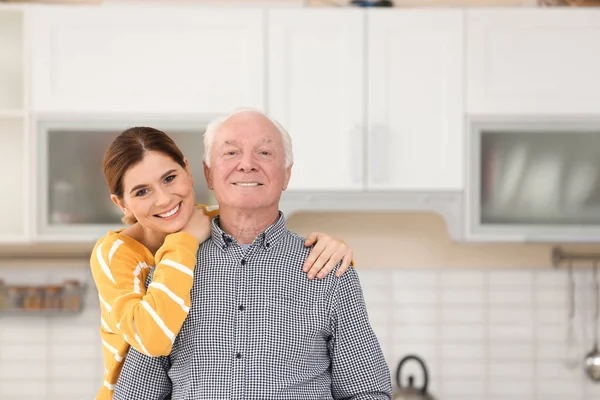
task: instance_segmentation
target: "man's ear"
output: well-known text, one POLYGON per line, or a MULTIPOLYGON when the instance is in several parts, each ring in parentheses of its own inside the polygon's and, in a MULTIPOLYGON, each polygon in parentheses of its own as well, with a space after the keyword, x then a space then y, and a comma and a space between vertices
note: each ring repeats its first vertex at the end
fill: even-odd
POLYGON ((117 196, 113 194, 112 193, 110 197, 112 202, 120 208, 124 215, 125 215, 129 212, 123 201, 117 196))
POLYGON ((203 161, 203 165, 204 173, 207 184, 207 186, 209 190, 213 190, 213 184, 210 172, 210 167, 207 166, 206 162, 203 161))
POLYGON ((293 164, 293 162, 291 165, 286 168, 285 167, 284 175, 284 179, 282 191, 284 191, 287 189, 289 181, 291 177, 291 171, 293 164))

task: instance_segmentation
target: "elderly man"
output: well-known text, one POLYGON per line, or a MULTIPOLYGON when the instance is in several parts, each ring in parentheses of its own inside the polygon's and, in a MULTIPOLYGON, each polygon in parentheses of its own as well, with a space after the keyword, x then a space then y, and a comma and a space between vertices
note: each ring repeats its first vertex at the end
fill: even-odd
POLYGON ((352 268, 341 277, 330 275, 322 280, 307 280, 301 269, 310 249, 304 247, 304 239, 286 229, 285 220, 278 208, 281 193, 287 188, 293 160, 290 137, 284 129, 259 112, 242 110, 211 124, 205 134, 205 177, 220 206, 220 215, 212 221, 212 238, 200 245, 189 315, 176 339, 170 357, 150 358, 131 348, 115 390, 114 400, 196 399, 391 399, 390 375, 376 337, 371 329, 356 272, 352 268))

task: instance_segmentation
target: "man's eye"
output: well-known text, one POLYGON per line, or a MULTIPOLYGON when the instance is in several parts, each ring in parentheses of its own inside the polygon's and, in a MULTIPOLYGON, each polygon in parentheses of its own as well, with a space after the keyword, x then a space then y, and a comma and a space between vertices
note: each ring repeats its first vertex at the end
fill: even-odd
POLYGON ((165 182, 168 183, 174 180, 176 176, 177 175, 171 175, 165 178, 165 182))
POLYGON ((225 154, 225 155, 232 156, 236 154, 236 151, 232 150, 231 151, 227 151, 225 154))
POLYGON ((272 153, 269 151, 261 151, 260 154, 266 156, 270 155, 272 153))
POLYGON ((135 195, 136 197, 140 197, 143 196, 148 193, 148 189, 142 189, 138 191, 137 191, 135 195))

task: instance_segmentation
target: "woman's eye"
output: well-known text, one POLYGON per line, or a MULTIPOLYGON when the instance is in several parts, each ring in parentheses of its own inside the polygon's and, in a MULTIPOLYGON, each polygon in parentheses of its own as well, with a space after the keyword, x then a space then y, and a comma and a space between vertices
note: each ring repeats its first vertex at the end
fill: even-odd
POLYGON ((177 175, 171 175, 165 178, 165 182, 168 183, 174 180, 176 176, 177 175))
POLYGON ((138 191, 137 191, 135 195, 136 197, 140 197, 143 196, 148 193, 148 189, 142 189, 138 191))

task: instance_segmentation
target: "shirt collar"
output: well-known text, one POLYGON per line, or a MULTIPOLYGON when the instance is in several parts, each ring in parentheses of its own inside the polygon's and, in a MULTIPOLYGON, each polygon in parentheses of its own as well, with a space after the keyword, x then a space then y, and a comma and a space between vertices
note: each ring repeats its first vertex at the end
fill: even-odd
MULTIPOLYGON (((259 234, 253 242, 252 245, 267 248, 267 249, 271 247, 280 240, 281 240, 287 231, 286 222, 285 218, 282 212, 279 212, 279 217, 277 221, 263 232, 259 234)), ((220 215, 216 215, 212 220, 212 240, 218 247, 224 250, 237 241, 233 237, 222 230, 220 226, 220 215)))

